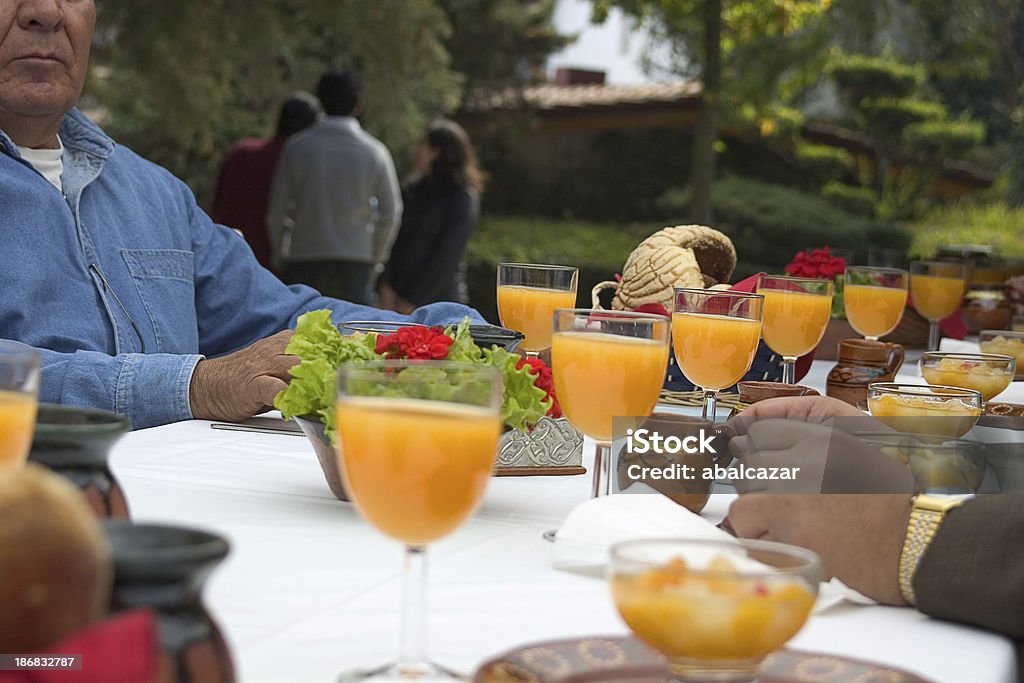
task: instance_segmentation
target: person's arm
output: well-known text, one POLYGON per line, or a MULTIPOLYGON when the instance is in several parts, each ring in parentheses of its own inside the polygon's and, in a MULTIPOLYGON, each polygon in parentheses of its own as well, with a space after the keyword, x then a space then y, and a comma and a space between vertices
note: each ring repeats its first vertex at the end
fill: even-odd
POLYGON ((1024 640, 1024 547, 1020 542, 1024 537, 1024 495, 1000 494, 975 498, 946 513, 934 537, 922 556, 913 578, 916 606, 922 612, 938 618, 962 622, 999 632, 1018 640, 1024 640))
POLYGON ((386 149, 382 149, 374 192, 378 202, 379 216, 373 236, 373 258, 375 263, 383 263, 387 261, 391 246, 397 234, 403 208, 400 185, 391 156, 386 149))
POLYGON ((41 358, 41 377, 39 399, 44 402, 103 409, 126 415, 134 430, 192 418, 189 400, 189 386, 194 369, 202 357, 198 355, 146 354, 136 353, 113 356, 100 352, 82 350, 72 353, 61 353, 37 348, 41 358))
POLYGON ((438 228, 431 246, 421 256, 415 270, 415 280, 418 284, 413 291, 397 290, 399 295, 414 305, 420 305, 425 302, 438 300, 454 277, 464 253, 468 241, 477 223, 479 212, 479 205, 475 195, 465 190, 455 195, 449 208, 444 214, 441 224, 438 228))
POLYGON ((266 224, 270 241, 270 254, 272 262, 276 268, 280 269, 282 260, 282 245, 286 231, 286 225, 293 217, 289 215, 292 210, 293 200, 292 161, 289 152, 290 147, 286 145, 282 151, 277 164, 272 182, 266 219, 266 224))

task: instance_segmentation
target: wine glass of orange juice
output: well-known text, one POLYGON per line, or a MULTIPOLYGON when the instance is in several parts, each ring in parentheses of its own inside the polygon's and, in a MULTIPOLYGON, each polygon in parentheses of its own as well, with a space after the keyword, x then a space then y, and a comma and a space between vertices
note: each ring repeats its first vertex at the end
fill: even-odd
POLYGON ((899 324, 906 302, 908 283, 908 272, 902 269, 858 266, 848 266, 844 275, 844 303, 848 321, 855 331, 869 340, 875 340, 891 332, 899 324))
POLYGON ((552 319, 555 309, 573 308, 576 304, 578 269, 573 267, 552 265, 502 263, 498 265, 497 280, 497 307, 501 324, 505 327, 522 333, 526 336, 519 347, 533 357, 551 346, 552 336, 552 319))
POLYGON ((738 383, 751 367, 761 335, 765 299, 764 295, 729 291, 677 288, 672 323, 673 346, 679 368, 688 380, 703 391, 703 418, 714 420, 717 403, 717 392, 738 383))
POLYGON ((553 380, 562 411, 576 429, 596 442, 593 497, 611 493, 611 444, 613 437, 613 418, 634 417, 641 424, 653 411, 665 380, 669 354, 670 320, 662 315, 629 312, 582 309, 567 309, 555 311, 551 350, 553 380))
POLYGON ((426 655, 426 549, 429 544, 450 534, 470 516, 481 500, 495 464, 502 425, 501 410, 503 386, 501 372, 493 367, 441 361, 379 361, 344 365, 339 369, 337 409, 338 455, 347 490, 361 515, 377 530, 406 546, 400 655, 397 661, 369 671, 345 673, 340 680, 463 680, 429 660, 426 655))
POLYGON ((32 444, 38 401, 40 355, 33 348, 17 342, 0 341, 0 467, 22 467, 26 461, 32 444))
POLYGON ((928 351, 937 351, 939 347, 939 322, 956 311, 964 294, 966 274, 964 265, 960 262, 930 261, 915 261, 910 264, 910 292, 913 306, 920 315, 929 321, 929 332, 928 351))
POLYGON ((833 284, 832 280, 762 275, 757 280, 756 292, 764 296, 762 335, 768 347, 783 357, 783 383, 792 384, 795 380, 795 362, 798 357, 807 354, 817 347, 827 327, 831 314, 833 284))

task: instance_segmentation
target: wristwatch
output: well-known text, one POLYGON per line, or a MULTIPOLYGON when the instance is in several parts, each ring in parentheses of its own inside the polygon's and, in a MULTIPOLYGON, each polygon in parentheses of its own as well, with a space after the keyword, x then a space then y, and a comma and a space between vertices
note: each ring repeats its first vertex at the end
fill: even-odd
POLYGON ((913 580, 919 563, 948 511, 962 504, 969 496, 940 496, 924 494, 918 494, 912 498, 912 509, 900 558, 899 569, 899 588, 904 599, 911 605, 916 605, 916 596, 913 586, 913 580))

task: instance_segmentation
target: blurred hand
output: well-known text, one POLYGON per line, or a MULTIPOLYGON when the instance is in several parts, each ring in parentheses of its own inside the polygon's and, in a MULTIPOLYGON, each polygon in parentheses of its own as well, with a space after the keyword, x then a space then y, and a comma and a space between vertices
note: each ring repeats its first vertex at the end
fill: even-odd
POLYGON ((898 586, 898 565, 911 509, 910 496, 904 494, 852 495, 774 494, 742 494, 730 507, 728 522, 739 537, 788 543, 817 552, 822 558, 826 578, 837 577, 851 587, 884 604, 905 605, 898 586))
POLYGON ((271 409, 276 395, 287 386, 290 377, 288 370, 299 362, 299 358, 284 353, 294 332, 285 330, 223 357, 201 360, 196 366, 190 385, 190 402, 194 418, 238 422, 271 409))
POLYGON ((401 297, 387 281, 379 281, 377 286, 379 298, 377 306, 383 309, 397 312, 404 315, 409 315, 415 310, 416 306, 401 297))
POLYGON ((822 396, 802 396, 800 397, 780 397, 757 402, 742 412, 743 417, 765 418, 769 417, 790 418, 800 418, 815 417, 820 418, 843 417, 864 417, 864 412, 845 402, 834 398, 822 396))

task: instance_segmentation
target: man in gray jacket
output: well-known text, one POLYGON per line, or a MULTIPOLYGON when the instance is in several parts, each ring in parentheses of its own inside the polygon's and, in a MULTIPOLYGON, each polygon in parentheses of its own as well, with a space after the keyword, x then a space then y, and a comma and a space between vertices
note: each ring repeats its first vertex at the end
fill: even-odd
POLYGON ((308 284, 324 295, 369 305, 374 302, 373 281, 376 265, 385 262, 400 221, 402 208, 400 189, 392 158, 384 144, 361 129, 356 117, 361 107, 362 85, 358 75, 351 71, 325 73, 316 89, 327 118, 291 139, 284 149, 275 174, 267 218, 274 251, 286 283, 308 284))

